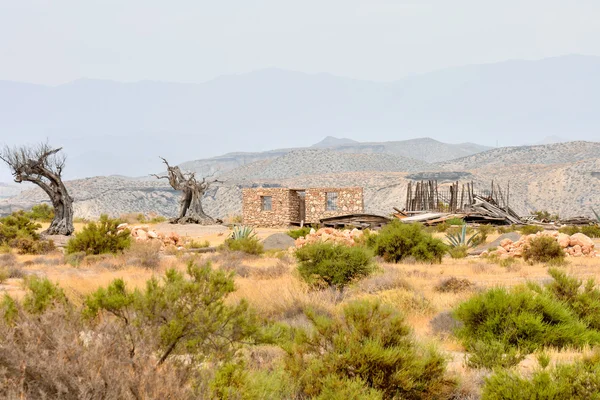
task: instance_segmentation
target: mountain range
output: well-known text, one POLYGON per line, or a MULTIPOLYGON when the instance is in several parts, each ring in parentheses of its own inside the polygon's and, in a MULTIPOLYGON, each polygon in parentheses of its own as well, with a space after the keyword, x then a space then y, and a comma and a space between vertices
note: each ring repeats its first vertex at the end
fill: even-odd
MULTIPOLYGON (((409 77, 393 82, 373 82, 344 78, 326 74, 310 74, 270 69, 239 75, 223 76, 201 84, 172 83, 144 81, 128 83, 89 79, 83 79, 54 87, 24 83, 0 81, 0 129, 2 142, 13 145, 49 139, 55 146, 63 146, 70 159, 64 174, 70 179, 101 175, 143 176, 161 169, 160 155, 175 165, 190 160, 203 160, 236 150, 254 154, 270 149, 307 147, 327 136, 347 137, 352 139, 321 143, 319 147, 345 149, 352 153, 358 145, 362 152, 385 152, 429 162, 441 161, 437 151, 418 154, 411 150, 406 139, 426 137, 453 143, 479 143, 488 146, 502 146, 543 142, 549 135, 581 140, 594 140, 600 131, 600 115, 595 108, 600 101, 600 57, 571 55, 532 61, 510 61, 493 64, 464 66, 409 77), (393 143, 404 143, 395 149, 393 143)), ((10 177, 6 169, 0 169, 0 181, 8 181, 10 177)), ((448 154, 443 160, 453 159, 454 154, 448 154)), ((256 161, 257 157, 250 155, 248 161, 256 161)))
MULTIPOLYGON (((265 186, 302 187, 327 187, 362 186, 365 190, 365 211, 386 215, 395 207, 402 208, 406 200, 406 189, 409 182, 424 179, 436 179, 443 185, 456 180, 474 182, 480 190, 489 188, 492 180, 506 188, 510 185, 510 204, 520 215, 527 215, 536 210, 546 210, 567 217, 592 214, 592 208, 600 210, 600 143, 581 141, 542 145, 495 148, 448 160, 429 162, 386 152, 374 152, 354 153, 336 150, 340 141, 328 137, 332 147, 321 146, 288 150, 269 153, 270 158, 263 158, 219 171, 222 183, 214 184, 206 194, 203 201, 205 211, 216 217, 223 218, 241 214, 241 190, 245 187, 265 186)), ((133 178, 110 176, 67 181, 67 186, 75 200, 75 212, 77 216, 90 218, 105 213, 116 216, 126 213, 156 213, 167 216, 175 215, 178 205, 178 193, 170 188, 167 181, 150 178, 133 178)), ((40 189, 28 189, 15 196, 0 201, 0 213, 30 206, 48 200, 40 189)), ((415 154, 426 154, 428 149, 437 148, 455 152, 457 147, 426 139, 413 142, 415 154)), ((355 146, 360 148, 360 144, 343 141, 340 147, 355 146)))

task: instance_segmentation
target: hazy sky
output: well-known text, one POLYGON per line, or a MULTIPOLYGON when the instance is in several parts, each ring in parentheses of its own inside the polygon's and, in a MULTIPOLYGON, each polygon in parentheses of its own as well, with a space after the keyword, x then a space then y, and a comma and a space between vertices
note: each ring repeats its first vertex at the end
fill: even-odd
POLYGON ((336 75, 375 80, 394 80, 410 74, 465 64, 494 62, 517 58, 533 59, 572 53, 600 55, 600 1, 596 0, 453 0, 384 1, 376 0, 211 0, 0 0, 0 79, 50 84, 58 84, 84 77, 124 81, 151 80, 201 82, 222 74, 241 73, 268 67, 275 67, 306 72, 329 72, 336 75))

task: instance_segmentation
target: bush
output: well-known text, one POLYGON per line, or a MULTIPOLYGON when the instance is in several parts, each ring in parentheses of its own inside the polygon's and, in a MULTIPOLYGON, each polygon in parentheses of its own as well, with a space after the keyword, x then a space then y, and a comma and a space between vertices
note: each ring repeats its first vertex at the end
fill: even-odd
POLYGON ((473 353, 479 366, 491 368, 499 364, 504 365, 508 359, 518 363, 519 358, 514 354, 528 354, 547 345, 559 348, 570 346, 579 348, 587 344, 600 344, 600 332, 590 329, 566 304, 540 288, 531 288, 520 286, 509 290, 502 288, 495 288, 475 296, 458 306, 454 311, 454 317, 464 325, 455 332, 469 352, 473 353), (491 354, 498 354, 490 359, 491 354))
POLYGON ((386 262, 399 262, 408 257, 413 257, 418 261, 434 263, 435 262, 440 263, 443 255, 447 252, 447 247, 441 240, 433 238, 430 234, 424 232, 421 226, 417 224, 405 224, 396 220, 385 226, 374 239, 374 248, 375 254, 383 257, 386 262))
POLYGON ((560 228, 558 232, 564 233, 570 235, 577 233, 581 233, 591 238, 600 238, 600 226, 596 225, 587 225, 582 227, 574 226, 565 226, 560 228))
POLYGON ((468 247, 466 246, 458 246, 454 247, 450 247, 448 251, 448 252, 453 259, 459 259, 466 258, 468 255, 468 247))
POLYGON ((55 246, 53 240, 35 240, 30 237, 19 237, 10 241, 10 246, 17 249, 18 253, 22 254, 41 255, 49 253, 55 250, 55 246))
POLYGON ((81 232, 75 234, 73 238, 68 241, 66 248, 68 254, 79 252, 85 252, 86 254, 119 253, 131 246, 131 239, 129 230, 118 231, 117 227, 121 222, 116 219, 111 219, 106 215, 102 215, 98 223, 91 222, 85 226, 81 232))
POLYGON ((323 284, 341 289, 345 286, 353 281, 370 275, 377 268, 372 260, 372 254, 368 249, 361 247, 350 247, 342 245, 319 242, 320 243, 308 244, 301 248, 297 249, 295 254, 299 263, 298 267, 298 271, 301 277, 308 283, 315 286, 323 285, 323 284))
POLYGON ((30 219, 43 222, 51 222, 54 218, 54 208, 47 203, 43 203, 38 205, 34 205, 30 211, 25 214, 30 218, 30 219))
POLYGON ((433 399, 448 398, 447 393, 454 383, 445 377, 446 359, 433 348, 423 348, 415 343, 402 315, 392 307, 375 302, 355 301, 344 306, 342 315, 329 315, 310 310, 306 314, 315 327, 309 332, 299 331, 293 345, 287 346, 286 368, 300 387, 302 398, 340 398, 345 394, 351 398, 378 398, 433 399))
POLYGON ((526 235, 535 234, 544 230, 542 227, 534 225, 525 225, 521 227, 520 226, 519 230, 521 234, 526 235))
POLYGON ((192 240, 186 243, 186 248, 191 249, 197 249, 206 248, 210 247, 210 242, 207 240, 201 242, 201 241, 192 240))
POLYGON ((33 240, 39 240, 39 235, 37 232, 41 225, 31 220, 24 211, 17 211, 19 212, 14 212, 10 215, 2 218, 0 218, 0 243, 8 243, 13 240, 19 238, 29 238, 33 240))
POLYGON ((472 289, 474 285, 472 282, 465 278, 461 279, 456 277, 451 277, 444 280, 438 284, 435 288, 436 291, 444 293, 450 292, 453 293, 457 293, 472 289))
POLYGON ((565 252, 558 243, 555 238, 547 236, 538 236, 540 237, 533 238, 523 250, 523 257, 525 261, 545 263, 552 262, 563 261, 565 257, 565 252))
POLYGON ((150 242, 139 242, 133 243, 131 247, 124 252, 124 256, 126 259, 126 264, 131 265, 138 266, 149 269, 155 269, 159 267, 160 263, 160 254, 161 244, 158 242, 148 241, 150 242))
POLYGON ((600 331, 600 290, 597 290, 594 279, 589 279, 585 284, 580 280, 570 277, 564 272, 554 268, 550 268, 549 273, 554 280, 546 285, 546 289, 553 297, 567 305, 586 325, 596 330, 600 331))
POLYGON ((594 238, 600 238, 600 226, 596 225, 589 225, 587 226, 582 226, 580 230, 580 232, 589 237, 594 238))
POLYGON ((509 400, 526 399, 564 399, 583 400, 600 398, 600 356, 597 352, 593 355, 571 364, 559 364, 549 369, 543 368, 535 371, 529 379, 525 379, 514 371, 498 370, 493 375, 486 379, 482 399, 487 400, 496 400, 505 399, 509 400))
POLYGON ((94 318, 100 314, 116 316, 127 331, 136 327, 154 335, 160 355, 158 364, 162 364, 169 357, 179 354, 195 357, 200 361, 212 360, 217 361, 231 360, 237 353, 242 344, 253 341, 258 329, 256 318, 244 300, 233 305, 225 304, 226 297, 234 291, 233 276, 220 270, 213 270, 209 263, 199 266, 189 261, 187 268, 187 276, 173 269, 168 270, 162 280, 153 277, 147 283, 144 291, 128 290, 124 281, 120 279, 115 280, 106 288, 101 288, 86 298, 84 314, 87 318, 94 318))
POLYGON ((465 225, 465 221, 462 218, 454 217, 445 221, 446 224, 450 226, 457 225, 465 225))
POLYGON ((28 291, 23 300, 23 305, 26 311, 33 314, 38 314, 43 313, 47 309, 55 306, 59 304, 66 304, 67 300, 63 290, 58 285, 51 282, 46 278, 39 278, 33 275, 26 280, 26 286, 28 291))
POLYGON ((224 243, 226 248, 231 251, 238 251, 253 255, 259 255, 264 253, 264 249, 263 245, 257 238, 253 237, 243 237, 245 238, 235 239, 231 238, 227 239, 224 243))
POLYGON ((286 232, 288 236, 292 237, 293 239, 297 239, 300 237, 305 237, 309 234, 311 229, 313 229, 309 226, 307 225, 303 227, 295 230, 289 230, 286 232))

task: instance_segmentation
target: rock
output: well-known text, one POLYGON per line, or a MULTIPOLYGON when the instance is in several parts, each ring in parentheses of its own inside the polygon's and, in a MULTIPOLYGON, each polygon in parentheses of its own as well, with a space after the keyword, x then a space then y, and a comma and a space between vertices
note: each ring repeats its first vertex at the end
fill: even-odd
POLYGON ((149 230, 147 233, 148 238, 152 239, 156 239, 158 238, 158 234, 155 231, 149 230))
POLYGON ((557 240, 559 244, 562 248, 566 248, 569 247, 570 243, 570 236, 566 234, 562 233, 559 233, 557 240))
POLYGON ((500 246, 504 248, 505 248, 513 244, 513 241, 511 239, 507 238, 505 239, 504 239, 500 242, 500 246))
POLYGON ((577 233, 570 236, 570 246, 575 247, 577 244, 581 247, 585 246, 589 246, 591 248, 595 247, 594 246, 594 241, 590 238, 584 234, 580 233, 577 233))
POLYGON ((288 235, 284 233, 275 233, 264 239, 263 244, 265 250, 285 250, 296 245, 297 241, 296 241, 288 235))
POLYGON ((128 223, 122 223, 117 226, 117 230, 122 230, 126 229, 129 225, 128 223))
POLYGON ((141 241, 149 239, 148 238, 148 233, 141 229, 136 231, 136 238, 141 241))

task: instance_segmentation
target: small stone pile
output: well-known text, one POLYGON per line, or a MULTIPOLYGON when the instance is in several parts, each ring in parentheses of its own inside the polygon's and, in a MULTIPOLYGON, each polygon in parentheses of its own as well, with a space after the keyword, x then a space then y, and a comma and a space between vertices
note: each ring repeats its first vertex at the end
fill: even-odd
POLYGON ((172 232, 166 235, 161 232, 157 232, 151 229, 148 225, 144 225, 130 226, 127 223, 119 224, 117 228, 119 232, 129 229, 131 234, 135 241, 159 241, 165 246, 179 246, 183 245, 183 241, 181 237, 176 233, 172 232))
POLYGON ((354 246, 357 244, 356 240, 363 236, 363 232, 357 229, 349 230, 339 230, 332 228, 321 228, 317 230, 311 229, 310 233, 304 237, 299 237, 295 242, 295 247, 300 248, 307 244, 310 244, 318 242, 322 242, 338 244, 349 246, 354 246))
POLYGON ((525 235, 521 237, 518 241, 514 242, 510 239, 505 239, 500 242, 500 246, 494 251, 481 253, 482 256, 491 255, 496 255, 503 259, 511 257, 522 257, 524 250, 535 237, 546 236, 554 238, 564 250, 567 256, 578 257, 600 257, 600 252, 595 251, 595 244, 593 240, 587 236, 581 233, 577 233, 570 236, 566 234, 555 231, 543 231, 535 234, 525 235))

